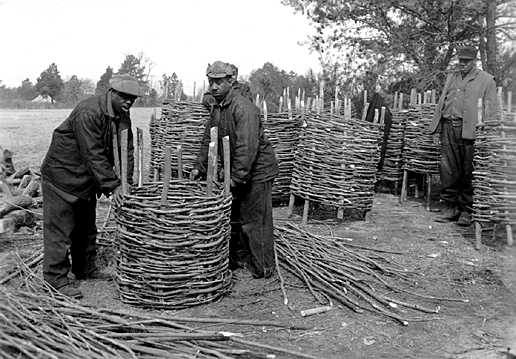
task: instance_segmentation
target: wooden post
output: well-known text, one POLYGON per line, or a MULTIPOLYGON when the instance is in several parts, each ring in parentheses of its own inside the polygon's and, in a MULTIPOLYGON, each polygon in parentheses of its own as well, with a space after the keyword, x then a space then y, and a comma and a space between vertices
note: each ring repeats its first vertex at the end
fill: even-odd
POLYGON ((410 95, 410 106, 415 106, 417 101, 417 95, 416 90, 415 88, 411 88, 410 95))
POLYGON ((266 101, 263 101, 263 113, 264 123, 267 122, 268 112, 267 108, 267 104, 266 101))
POLYGON ((193 89, 193 96, 192 98, 194 102, 196 99, 196 83, 194 80, 193 89))
POLYGON ((215 152, 215 144, 214 142, 210 142, 209 146, 208 157, 208 167, 207 171, 206 190, 208 196, 209 196, 213 195, 214 179, 215 174, 214 169, 214 165, 216 161, 214 156, 215 152))
POLYGON ((421 93, 418 93, 417 96, 417 105, 420 105, 422 102, 422 98, 421 93))
POLYGON ((281 113, 283 108, 283 96, 280 96, 279 105, 279 107, 278 112, 281 113))
POLYGON ((403 109, 403 99, 404 95, 405 94, 401 93, 399 95, 399 100, 398 105, 400 110, 403 109))
POLYGON ((138 187, 140 187, 143 185, 144 173, 144 148, 143 135, 143 131, 141 128, 137 128, 137 141, 138 147, 137 152, 139 163, 138 183, 138 187))
POLYGON ((437 90, 433 89, 431 91, 431 102, 432 104, 436 104, 436 91, 437 90))
POLYGON ((380 125, 383 125, 384 123, 386 110, 385 106, 382 106, 381 109, 380 121, 380 125))
POLYGON ((217 181, 217 177, 218 171, 217 173, 218 161, 218 127, 213 127, 211 128, 210 133, 210 142, 214 143, 213 155, 214 155, 215 160, 213 165, 214 175, 213 179, 216 183, 217 181))
POLYGON ((392 109, 393 108, 395 111, 398 107, 398 91, 397 90, 394 94, 393 105, 392 109))
POLYGON ((182 145, 177 145, 176 150, 177 148, 177 167, 178 179, 182 180, 183 178, 183 172, 182 153, 182 145))
POLYGON ((364 108, 367 102, 368 104, 367 97, 367 90, 364 90, 363 95, 363 100, 364 108))
POLYGON ((302 218, 302 225, 306 225, 308 220, 308 216, 310 200, 306 199, 305 198, 304 203, 302 218))
POLYGON ((231 187, 230 189, 231 177, 230 150, 229 136, 225 136, 224 138, 223 136, 223 147, 224 169, 224 189, 226 196, 229 196, 231 192, 230 193, 231 187))
POLYGON ((289 199, 288 209, 287 210, 287 217, 290 218, 293 214, 295 199, 295 195, 291 192, 289 199))
POLYGON ((400 203, 402 203, 406 200, 407 196, 408 177, 408 171, 406 170, 403 171, 403 176, 401 192, 400 197, 400 203))
POLYGON ((117 127, 114 122, 112 122, 112 126, 113 138, 112 143, 113 141, 113 152, 114 162, 115 172, 118 177, 121 178, 120 165, 119 145, 118 144, 118 132, 117 127))
MULTIPOLYGON (((475 221, 475 249, 479 250, 481 246, 482 236, 482 230, 481 225, 479 221, 475 221)), ((478 116, 477 120, 478 124, 482 124, 483 122, 483 105, 482 98, 479 98, 477 104, 477 116, 478 116)))
POLYGON ((513 112, 512 105, 512 91, 508 91, 507 96, 507 104, 508 112, 513 112))
POLYGON ((121 130, 121 170, 122 192, 124 194, 128 194, 128 178, 127 180, 128 172, 128 129, 121 130))
POLYGON ((168 192, 170 184, 171 176, 171 147, 166 146, 164 154, 164 171, 163 186, 161 196, 161 204, 162 206, 166 205, 167 201, 168 192))
POLYGON ((429 211, 430 211, 431 198, 431 186, 432 176, 429 172, 426 177, 427 184, 426 199, 426 210, 429 211))
POLYGON ((373 123, 376 124, 378 123, 379 119, 379 113, 378 109, 374 109, 374 114, 373 123))
POLYGON ((320 102, 320 108, 319 113, 321 113, 324 108, 324 90, 325 82, 326 81, 322 80, 320 82, 319 96, 320 102))
MULTIPOLYGON (((507 241, 507 245, 512 246, 514 242, 513 237, 511 224, 507 223, 506 223, 505 227, 506 231, 507 241)), ((505 131, 501 130, 501 137, 504 138, 506 137, 505 131)), ((503 149, 504 153, 507 150, 506 145, 503 145, 503 149)), ((507 162, 505 159, 503 164, 505 168, 506 166, 507 168, 507 162)), ((503 213, 507 216, 510 214, 507 210, 503 213)), ((505 192, 506 194, 507 190, 504 186, 504 194, 505 192)), ((503 108, 503 103, 500 103, 501 108, 503 108)), ((516 115, 515 113, 514 119, 516 122, 516 115)), ((506 220, 508 220, 507 218, 506 216, 506 220)), ((501 93, 500 96, 501 98, 501 93)))
POLYGON ((367 115, 368 107, 369 109, 369 104, 367 101, 364 105, 364 107, 362 115, 362 121, 365 121, 367 115))
POLYGON ((255 104, 258 108, 259 107, 260 101, 260 96, 257 92, 255 100, 255 104))

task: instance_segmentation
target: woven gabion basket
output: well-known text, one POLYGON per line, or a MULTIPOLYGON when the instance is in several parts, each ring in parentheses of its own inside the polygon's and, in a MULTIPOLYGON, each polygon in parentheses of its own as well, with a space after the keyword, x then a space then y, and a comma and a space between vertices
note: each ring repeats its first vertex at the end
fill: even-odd
POLYGON ((405 134, 405 130, 409 113, 408 110, 392 110, 392 122, 386 146, 383 166, 378 175, 378 180, 397 181, 401 181, 403 174, 403 150, 405 134))
POLYGON ((166 204, 161 203, 162 183, 148 183, 138 188, 133 188, 130 194, 125 195, 123 205, 116 210, 115 214, 118 230, 118 249, 116 271, 116 280, 122 302, 134 305, 156 308, 177 309, 210 302, 219 298, 229 291, 231 280, 231 273, 228 267, 229 251, 231 196, 226 196, 220 188, 215 188, 213 196, 207 196, 204 183, 191 181, 173 180, 170 184, 166 204))
POLYGON ((272 113, 268 114, 267 118, 264 122, 264 131, 266 136, 270 141, 274 149, 278 161, 279 173, 273 182, 272 193, 272 198, 275 203, 288 201, 290 193, 290 187, 294 165, 295 153, 299 140, 299 136, 301 128, 302 119, 300 114, 290 114, 286 111, 281 113, 272 113))
POLYGON ((292 177, 291 193, 304 199, 339 208, 366 211, 372 208, 376 175, 376 169, 379 157, 379 138, 380 134, 379 125, 355 119, 344 119, 339 115, 308 113, 306 117, 307 126, 302 129, 292 177))
POLYGON ((168 145, 173 147, 171 162, 171 167, 177 170, 177 153, 175 148, 178 144, 182 144, 182 158, 183 170, 188 173, 192 170, 201 146, 205 125, 210 116, 208 111, 201 103, 181 101, 179 102, 172 101, 163 103, 161 111, 161 117, 151 122, 150 126, 151 144, 151 167, 153 172, 159 174, 156 179, 161 179, 163 172, 163 158, 165 149, 168 145))
POLYGON ((436 104, 423 104, 408 110, 408 117, 405 129, 405 140, 403 150, 403 169, 412 172, 428 174, 439 174, 440 156, 440 146, 433 143, 433 137, 430 131, 430 127, 436 104))

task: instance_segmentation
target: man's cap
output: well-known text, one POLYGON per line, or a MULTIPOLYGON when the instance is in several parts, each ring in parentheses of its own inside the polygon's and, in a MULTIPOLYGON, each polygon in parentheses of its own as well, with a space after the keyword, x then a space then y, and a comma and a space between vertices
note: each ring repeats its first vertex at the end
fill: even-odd
POLYGON ((232 72, 232 76, 233 76, 235 80, 237 80, 238 74, 238 67, 233 64, 227 64, 231 67, 233 74, 232 72))
POLYGON ((471 46, 466 46, 459 48, 457 51, 457 55, 459 59, 476 59, 477 51, 477 50, 475 47, 471 46))
POLYGON ((209 64, 206 71, 206 76, 210 78, 222 78, 235 75, 232 67, 230 64, 222 62, 223 61, 215 61, 212 65, 209 64))
POLYGON ((110 88, 123 93, 139 97, 143 96, 141 88, 137 80, 132 76, 128 74, 117 74, 112 77, 109 82, 110 88))

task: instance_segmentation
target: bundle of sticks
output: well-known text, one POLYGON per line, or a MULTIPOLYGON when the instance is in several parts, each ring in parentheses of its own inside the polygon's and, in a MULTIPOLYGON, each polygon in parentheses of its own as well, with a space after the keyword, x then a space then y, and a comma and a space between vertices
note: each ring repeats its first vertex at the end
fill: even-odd
POLYGON ((290 192, 290 186, 294 164, 295 153, 299 140, 299 136, 302 121, 300 114, 292 114, 291 111, 278 113, 269 113, 263 112, 263 117, 264 131, 266 136, 270 141, 275 151, 276 157, 278 161, 279 173, 274 181, 272 191, 272 197, 274 202, 283 202, 288 201, 290 192))
POLYGON ((291 186, 291 193, 304 199, 339 208, 367 211, 372 208, 376 175, 376 168, 379 156, 379 125, 355 119, 342 119, 340 115, 332 115, 328 113, 311 113, 305 115, 307 126, 302 129, 296 157, 291 186))
POLYGON ((440 149, 438 145, 433 142, 433 137, 429 130, 436 104, 428 103, 424 103, 408 110, 408 118, 405 131, 405 140, 403 152, 403 166, 404 170, 410 171, 418 173, 435 174, 439 174, 440 149))
POLYGON ((343 238, 322 236, 310 233, 295 224, 288 224, 284 226, 275 226, 275 248, 278 260, 280 281, 286 304, 288 303, 284 277, 281 275, 280 268, 300 279, 320 304, 333 305, 332 300, 360 313, 365 310, 389 317, 405 326, 411 321, 418 321, 428 319, 427 315, 439 313, 439 306, 431 307, 412 302, 411 298, 425 299, 431 301, 452 301, 467 302, 467 299, 457 298, 440 298, 418 293, 404 288, 403 283, 409 284, 415 282, 413 274, 389 257, 401 253, 362 246, 350 243, 343 238), (423 317, 414 315, 418 313, 425 313, 423 317))
MULTIPOLYGON (((181 144, 183 148, 183 168, 187 173, 191 171, 200 150, 206 122, 209 120, 209 112, 201 103, 181 101, 163 102, 161 113, 161 117, 154 119, 151 123, 150 131, 151 139, 151 165, 155 180, 162 179, 164 160, 164 147, 171 146, 177 144, 181 144)), ((172 162, 172 168, 177 168, 177 156, 173 153, 172 162)))
POLYGON ((22 287, 17 289, 0 285, 0 351, 2 358, 48 358, 57 359, 80 358, 96 359, 119 358, 180 358, 189 359, 274 358, 278 354, 286 358, 314 358, 313 356, 248 340, 241 334, 222 330, 218 331, 199 330, 187 325, 189 323, 208 323, 219 325, 275 326, 290 329, 307 329, 283 323, 268 321, 238 320, 229 318, 199 318, 167 317, 96 308, 85 305, 61 295, 48 286, 33 272, 25 268, 22 275, 22 287))

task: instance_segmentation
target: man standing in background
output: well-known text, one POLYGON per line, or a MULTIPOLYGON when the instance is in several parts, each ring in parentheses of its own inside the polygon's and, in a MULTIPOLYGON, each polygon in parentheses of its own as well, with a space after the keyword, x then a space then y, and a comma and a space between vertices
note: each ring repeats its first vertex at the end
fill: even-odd
POLYGON ((440 219, 446 221, 457 221, 458 225, 467 226, 471 225, 471 217, 473 197, 472 179, 475 131, 478 120, 478 111, 477 107, 478 99, 482 99, 486 118, 492 118, 497 108, 496 86, 492 76, 476 67, 476 56, 477 50, 473 47, 467 46, 457 50, 458 64, 457 70, 449 74, 437 106, 430 129, 439 139, 441 146, 440 178, 442 183, 441 200, 446 205, 440 219))
POLYGON ((113 133, 119 135, 121 130, 128 129, 128 180, 132 179, 133 161, 133 151, 131 125, 129 110, 138 96, 141 96, 138 82, 130 75, 114 75, 110 82, 110 88, 106 94, 89 98, 79 103, 65 121, 54 130, 51 144, 41 167, 43 196, 44 230, 44 253, 43 276, 45 281, 63 294, 76 298, 82 297, 82 292, 69 281, 68 276, 70 268, 76 279, 110 279, 108 275, 99 271, 96 265, 96 196, 115 194, 115 200, 119 197, 121 181, 114 170, 113 133))

